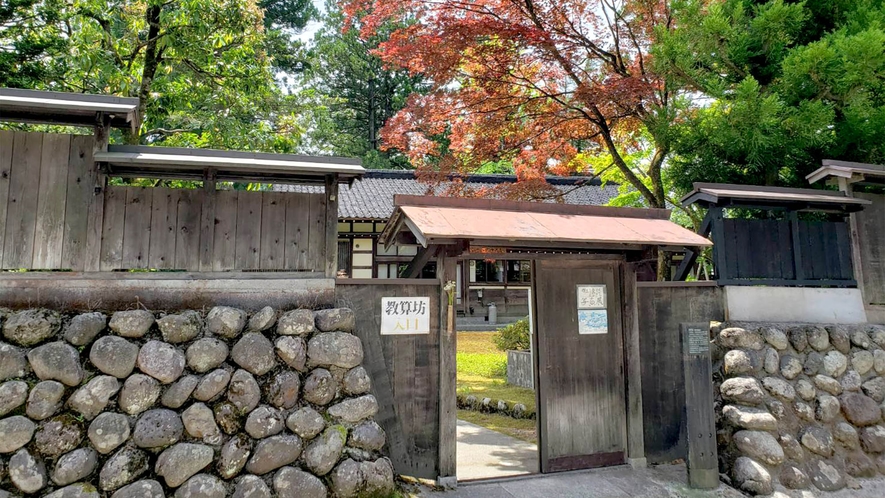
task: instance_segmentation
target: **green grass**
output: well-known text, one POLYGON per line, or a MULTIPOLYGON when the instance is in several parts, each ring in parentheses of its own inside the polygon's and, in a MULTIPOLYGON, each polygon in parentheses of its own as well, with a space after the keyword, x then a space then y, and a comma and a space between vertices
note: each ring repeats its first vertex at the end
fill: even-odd
POLYGON ((511 436, 524 441, 537 444, 537 436, 535 420, 525 419, 516 419, 503 415, 487 413, 483 413, 470 410, 462 410, 458 409, 458 416, 459 419, 511 436))
MULTIPOLYGON (((474 395, 480 398, 487 397, 497 400, 503 400, 509 403, 522 403, 532 412, 535 408, 535 395, 533 390, 506 384, 506 353, 496 349, 492 340, 494 332, 458 332, 457 341, 457 377, 458 393, 464 395, 474 395)), ((533 428, 535 422, 529 421, 533 428)))

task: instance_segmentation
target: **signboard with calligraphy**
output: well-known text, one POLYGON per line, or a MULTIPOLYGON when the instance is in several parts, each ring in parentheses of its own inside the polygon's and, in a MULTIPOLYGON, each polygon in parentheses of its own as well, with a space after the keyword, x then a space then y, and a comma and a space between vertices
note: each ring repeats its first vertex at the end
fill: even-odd
POLYGON ((578 333, 582 335, 595 334, 608 334, 606 287, 603 283, 595 285, 577 285, 577 294, 578 333))
POLYGON ((430 297, 384 297, 381 302, 381 335, 430 334, 430 297))

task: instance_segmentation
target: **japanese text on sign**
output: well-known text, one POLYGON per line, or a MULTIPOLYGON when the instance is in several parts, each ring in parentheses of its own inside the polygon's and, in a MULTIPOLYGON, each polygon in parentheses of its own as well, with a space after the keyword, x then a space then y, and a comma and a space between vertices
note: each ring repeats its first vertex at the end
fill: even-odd
POLYGON ((580 309, 602 309, 606 308, 606 290, 605 285, 577 285, 577 297, 578 303, 577 307, 580 309))
POLYGON ((381 335, 422 334, 430 334, 430 301, 429 297, 390 297, 381 299, 381 335))

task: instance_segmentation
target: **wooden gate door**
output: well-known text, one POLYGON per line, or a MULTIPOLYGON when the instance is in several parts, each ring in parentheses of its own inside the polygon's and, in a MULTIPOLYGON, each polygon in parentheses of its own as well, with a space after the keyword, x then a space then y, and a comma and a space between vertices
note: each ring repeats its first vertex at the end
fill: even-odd
POLYGON ((540 450, 541 472, 553 472, 621 464, 625 462, 626 438, 626 419, 621 294, 618 262, 604 262, 589 260, 538 260, 535 264, 536 323, 535 346, 538 353, 540 450))

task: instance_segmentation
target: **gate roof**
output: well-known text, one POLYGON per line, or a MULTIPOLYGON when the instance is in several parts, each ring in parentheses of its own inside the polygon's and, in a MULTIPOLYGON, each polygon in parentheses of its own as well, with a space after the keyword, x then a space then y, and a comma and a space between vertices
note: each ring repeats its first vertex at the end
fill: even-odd
POLYGON ((411 196, 395 196, 396 208, 379 240, 386 245, 393 243, 401 231, 409 231, 420 245, 451 244, 466 240, 474 244, 532 249, 613 249, 636 250, 645 246, 704 247, 713 245, 709 240, 670 221, 668 210, 566 205, 492 200, 411 196))

